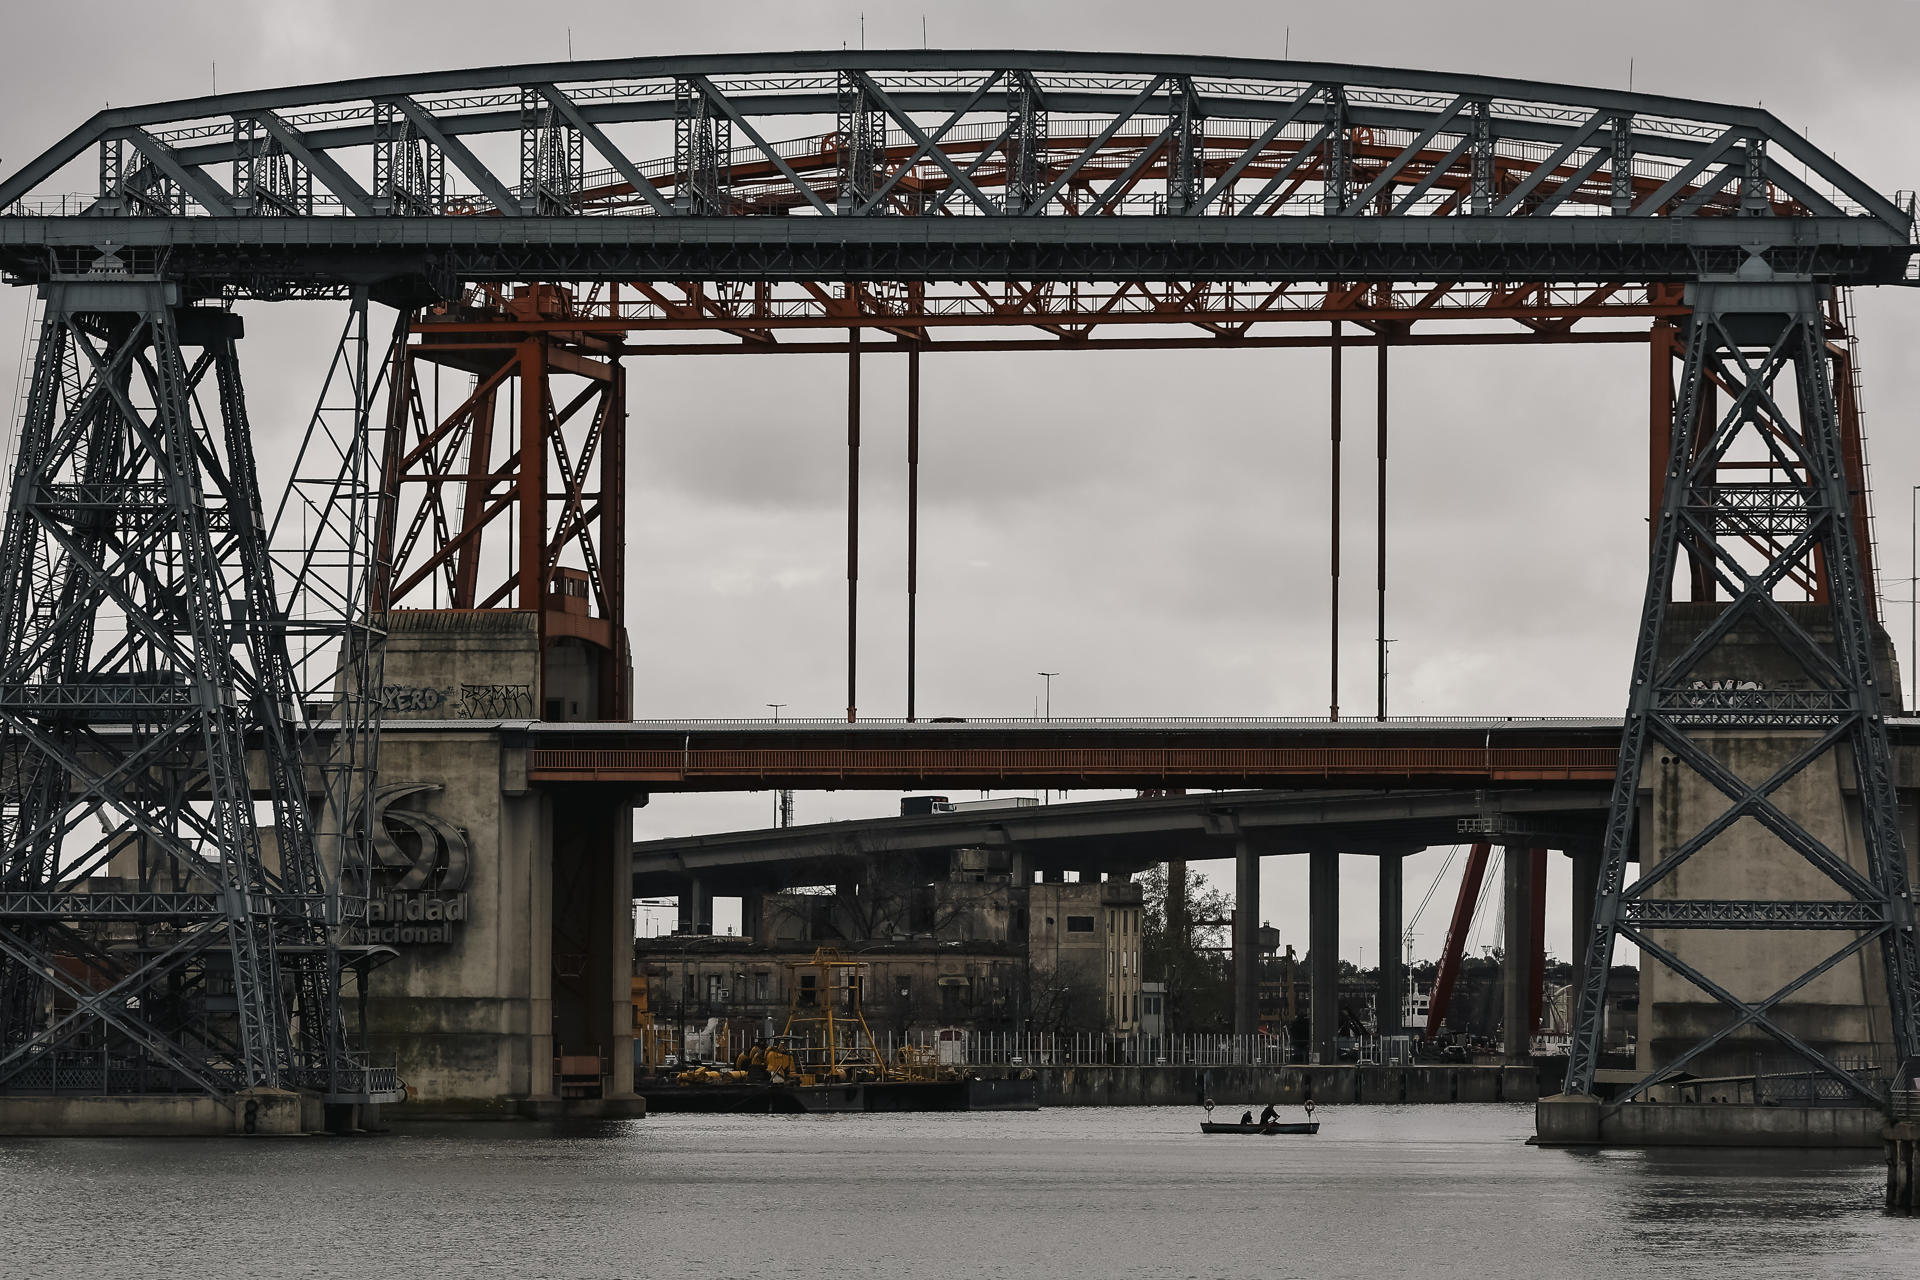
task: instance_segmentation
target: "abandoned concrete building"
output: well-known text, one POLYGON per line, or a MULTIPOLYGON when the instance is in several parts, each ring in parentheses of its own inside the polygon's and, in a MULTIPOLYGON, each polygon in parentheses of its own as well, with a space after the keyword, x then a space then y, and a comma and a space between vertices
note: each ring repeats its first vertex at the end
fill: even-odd
POLYGON ((955 1026, 987 1031, 1137 1031, 1141 1022, 1141 886, 1125 879, 1047 879, 1017 884, 1004 851, 964 849, 950 853, 945 876, 927 879, 924 860, 868 858, 857 877, 823 890, 757 894, 743 899, 743 936, 713 936, 698 926, 672 935, 637 940, 634 976, 643 981, 648 1007, 662 1024, 696 1025, 717 1017, 738 1026, 783 1020, 792 996, 791 983, 812 981, 811 975, 788 967, 829 946, 865 962, 860 999, 874 1034, 899 1037, 955 1026))

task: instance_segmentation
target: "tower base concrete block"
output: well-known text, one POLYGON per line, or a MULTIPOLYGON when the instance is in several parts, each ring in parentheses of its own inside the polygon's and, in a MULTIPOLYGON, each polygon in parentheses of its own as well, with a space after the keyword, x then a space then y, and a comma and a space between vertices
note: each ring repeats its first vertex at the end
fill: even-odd
POLYGON ((1601 1106, 1598 1099, 1587 1095, 1558 1094, 1542 1098, 1536 1104, 1536 1144, 1550 1146, 1597 1145, 1601 1142, 1601 1106))
POLYGON ((1883 1143, 1884 1115, 1879 1109, 1864 1107, 1803 1107, 1643 1102, 1615 1103, 1562 1094, 1541 1100, 1536 1106, 1536 1145, 1557 1145, 1753 1147, 1786 1147, 1820 1149, 1875 1148, 1883 1143))
POLYGON ((1920 1122, 1902 1122, 1888 1126, 1884 1135, 1888 1169, 1886 1208, 1891 1212, 1920 1213, 1920 1122))

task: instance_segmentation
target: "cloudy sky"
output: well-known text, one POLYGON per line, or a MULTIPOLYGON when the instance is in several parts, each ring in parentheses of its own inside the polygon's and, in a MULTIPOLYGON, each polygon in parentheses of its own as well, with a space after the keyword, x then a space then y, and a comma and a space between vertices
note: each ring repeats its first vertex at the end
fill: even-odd
MULTIPOLYGON (((924 362, 920 703, 923 714, 1030 715, 1049 669, 1055 715, 1325 714, 1327 654, 1326 356, 1320 352, 945 355, 924 362)), ((1765 105, 1884 191, 1920 187, 1920 145, 1900 125, 1920 116, 1909 56, 1920 43, 1920 7, 1902 3, 1387 3, 918 3, 569 3, 541 22, 525 4, 299 0, 149 4, 74 1, 12 6, 1 51, 0 176, 10 172, 100 107, 226 91, 364 75, 553 59, 581 57, 858 46, 900 47, 932 45, 1228 53, 1511 75, 1765 105)), ((1394 353, 1390 623, 1395 714, 1616 714, 1644 572, 1645 353, 1632 346, 1394 353)), ((782 701, 787 715, 837 716, 843 708, 843 359, 784 355, 767 359, 651 359, 632 367, 629 588, 640 716, 753 716, 782 701)), ((897 359, 868 361, 863 521, 861 711, 881 716, 904 712, 904 375, 897 359)), ((1907 413, 1919 390, 1920 295, 1886 289, 1858 300, 1885 595, 1901 641, 1907 633, 1911 493, 1920 464, 1907 413)), ((317 304, 250 307, 247 373, 265 455, 283 450, 311 399, 339 313, 317 304)), ((1349 367, 1343 704, 1372 709, 1371 358, 1349 367)), ((639 816, 642 836, 761 825, 772 800, 758 796, 660 798, 639 816)), ((1347 959, 1375 958, 1368 862, 1350 858, 1342 944, 1347 959)), ((1304 942, 1305 865, 1269 865, 1262 914, 1304 942)), ((27 299, 0 294, 0 390, 16 389, 27 299)), ((888 813, 895 795, 801 795, 800 821, 888 813)), ((1452 889, 1444 882, 1416 928, 1416 953, 1437 953, 1452 889)), ((1446 856, 1439 850, 1409 863, 1409 903, 1418 903, 1446 856)), ((1558 876, 1549 939, 1565 955, 1565 876, 1558 876)))

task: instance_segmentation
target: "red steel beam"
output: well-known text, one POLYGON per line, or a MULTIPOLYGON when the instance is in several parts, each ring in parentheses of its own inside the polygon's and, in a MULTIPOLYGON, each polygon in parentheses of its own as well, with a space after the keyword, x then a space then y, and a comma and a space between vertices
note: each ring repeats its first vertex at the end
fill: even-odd
POLYGON ((1034 748, 964 747, 647 749, 536 748, 529 751, 529 774, 537 781, 629 783, 660 789, 750 789, 771 787, 886 788, 965 780, 987 786, 1047 782, 1060 787, 1192 785, 1271 785, 1335 779, 1601 783, 1612 780, 1617 764, 1617 747, 1097 747, 1034 748))
POLYGON ((1429 1002, 1429 1012, 1424 1038, 1434 1040, 1444 1023, 1452 992, 1462 964, 1468 932, 1484 881, 1491 850, 1491 843, 1480 842, 1473 845, 1466 865, 1429 1002))

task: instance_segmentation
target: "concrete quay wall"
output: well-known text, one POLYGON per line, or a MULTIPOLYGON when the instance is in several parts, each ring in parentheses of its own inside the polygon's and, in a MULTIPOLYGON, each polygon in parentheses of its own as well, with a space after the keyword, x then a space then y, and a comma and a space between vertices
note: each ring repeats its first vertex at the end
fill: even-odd
POLYGON ((1536 1143, 1546 1146, 1671 1146, 1837 1148, 1879 1148, 1887 1127, 1883 1111, 1866 1107, 1808 1107, 1640 1102, 1613 1104, 1585 1096, 1557 1095, 1539 1100, 1536 1109, 1536 1143))
POLYGON ((1533 1102, 1539 1097, 1535 1072, 1528 1066, 1423 1065, 1415 1066, 1297 1066, 1082 1065, 1033 1067, 1042 1107, 1199 1105, 1209 1097, 1222 1109, 1256 1108, 1265 1102, 1355 1104, 1480 1102, 1533 1102))
POLYGON ((0 1098, 0 1137, 71 1137, 288 1136, 325 1131, 326 1112, 318 1097, 289 1091, 260 1090, 241 1094, 226 1102, 204 1095, 23 1096, 0 1098))

